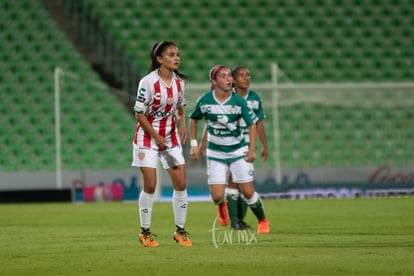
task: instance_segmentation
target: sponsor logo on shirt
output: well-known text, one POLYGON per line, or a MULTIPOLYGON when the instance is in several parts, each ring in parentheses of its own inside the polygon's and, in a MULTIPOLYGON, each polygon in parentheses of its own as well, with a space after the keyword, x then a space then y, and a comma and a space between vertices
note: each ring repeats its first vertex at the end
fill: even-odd
POLYGON ((149 114, 157 118, 162 117, 170 117, 175 115, 175 110, 172 110, 167 112, 159 110, 157 110, 152 112, 149 114))
POLYGON ((218 122, 222 124, 226 124, 228 121, 228 117, 225 115, 218 115, 217 120, 218 122))

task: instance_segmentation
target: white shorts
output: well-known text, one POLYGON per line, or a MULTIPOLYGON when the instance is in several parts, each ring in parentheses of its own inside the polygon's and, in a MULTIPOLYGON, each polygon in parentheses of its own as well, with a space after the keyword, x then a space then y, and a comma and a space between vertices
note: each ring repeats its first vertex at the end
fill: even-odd
POLYGON ((182 151, 181 145, 176 146, 162 151, 158 151, 151 148, 140 148, 135 144, 133 144, 133 157, 132 166, 139 167, 146 167, 157 168, 158 162, 158 158, 162 164, 164 169, 168 169, 176 166, 185 164, 185 160, 182 151))
POLYGON ((254 167, 253 163, 248 162, 243 158, 242 158, 232 163, 226 163, 213 160, 207 160, 207 165, 208 183, 209 185, 216 184, 227 184, 228 180, 229 173, 232 173, 233 182, 237 184, 241 184, 249 182, 253 182, 254 178, 254 167))

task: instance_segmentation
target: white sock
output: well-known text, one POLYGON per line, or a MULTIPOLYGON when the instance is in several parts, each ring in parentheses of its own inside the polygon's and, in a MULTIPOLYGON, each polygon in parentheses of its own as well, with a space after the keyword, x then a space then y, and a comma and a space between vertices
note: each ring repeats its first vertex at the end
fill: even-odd
POLYGON ((238 200, 238 198, 240 194, 239 190, 234 188, 226 188, 225 190, 226 196, 232 196, 230 197, 234 200, 238 200))
POLYGON ((256 204, 260 199, 260 197, 257 192, 254 192, 253 196, 249 199, 244 198, 246 199, 245 200, 249 206, 252 205, 256 204))
POLYGON ((173 207, 175 222, 176 226, 177 226, 183 229, 185 224, 187 215, 188 199, 187 190, 182 191, 178 191, 174 190, 173 195, 173 207))
POLYGON ((141 191, 139 198, 139 205, 140 219, 140 223, 142 228, 146 229, 150 228, 151 222, 152 209, 153 205, 154 194, 150 194, 143 191, 141 191))

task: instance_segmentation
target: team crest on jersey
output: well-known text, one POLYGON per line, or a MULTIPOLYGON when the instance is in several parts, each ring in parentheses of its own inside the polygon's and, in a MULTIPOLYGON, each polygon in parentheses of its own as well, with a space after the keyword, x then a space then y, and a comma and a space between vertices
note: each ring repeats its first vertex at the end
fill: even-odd
POLYGON ((174 102, 174 98, 170 97, 167 98, 167 103, 168 105, 172 105, 174 102))
POLYGON ((139 152, 138 155, 139 160, 141 160, 142 161, 145 157, 145 153, 143 152, 139 152))
POLYGON ((230 113, 233 114, 237 114, 237 109, 235 105, 232 105, 230 109, 230 113))
POLYGON ((161 101, 161 93, 160 92, 156 92, 154 95, 154 99, 159 101, 160 99, 161 101))

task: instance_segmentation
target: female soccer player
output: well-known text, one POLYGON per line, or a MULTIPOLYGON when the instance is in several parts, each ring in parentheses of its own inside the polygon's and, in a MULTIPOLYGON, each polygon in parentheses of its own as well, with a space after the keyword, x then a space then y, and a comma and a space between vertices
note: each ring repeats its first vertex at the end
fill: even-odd
POLYGON ((152 208, 157 181, 156 173, 158 158, 169 174, 174 189, 173 196, 173 209, 176 228, 173 239, 182 246, 193 246, 184 227, 186 220, 188 203, 187 199, 185 163, 182 151, 181 142, 186 143, 187 139, 185 124, 184 106, 186 105, 185 94, 185 75, 178 71, 180 60, 179 52, 175 43, 170 41, 162 41, 153 45, 150 53, 151 61, 148 75, 144 76, 139 82, 134 110, 136 115, 137 125, 133 143, 133 159, 132 166, 139 167, 143 177, 143 188, 139 197, 139 208, 141 231, 138 239, 145 247, 156 247, 160 244, 154 239, 155 235, 150 231, 152 208), (178 130, 176 124, 178 119, 178 130))
MULTIPOLYGON (((258 118, 256 122, 257 134, 262 145, 261 160, 263 162, 267 159, 268 153, 267 141, 263 121, 265 117, 260 97, 256 92, 250 89, 250 83, 251 77, 249 69, 245 66, 236 66, 232 69, 233 85, 232 91, 240 95, 246 100, 248 105, 254 112, 258 118)), ((234 184, 230 175, 227 189, 226 190, 226 196, 228 207, 231 228, 237 230, 244 230, 250 227, 245 223, 244 218, 246 214, 247 208, 245 200, 241 196, 237 185, 234 184)), ((248 143, 249 140, 248 129, 243 121, 241 119, 241 126, 245 135, 245 138, 248 143)), ((259 233, 267 233, 266 227, 262 227, 264 228, 258 229, 259 233)))
POLYGON ((191 137, 191 155, 192 159, 198 159, 200 155, 197 139, 197 121, 203 119, 207 120, 207 139, 208 143, 206 152, 208 165, 207 166, 208 181, 211 197, 214 203, 219 206, 218 217, 222 225, 227 225, 229 220, 225 195, 225 188, 229 174, 232 175, 233 180, 258 220, 258 232, 269 232, 269 223, 265 215, 262 202, 258 194, 254 189, 253 180, 254 169, 253 162, 255 158, 256 126, 255 122, 257 118, 253 111, 249 108, 245 99, 241 96, 231 91, 233 79, 229 68, 222 65, 216 65, 210 71, 209 76, 212 83, 212 91, 204 94, 197 102, 194 110, 190 115, 189 129, 191 137), (248 128, 249 144, 245 140, 243 130, 239 123, 242 118, 248 128))
MULTIPOLYGON (((260 97, 256 92, 250 89, 250 85, 251 77, 249 69, 245 66, 236 66, 232 69, 233 85, 232 92, 240 95, 246 100, 248 105, 255 113, 258 119, 256 122, 257 133, 262 145, 261 158, 262 162, 266 161, 268 154, 267 142, 263 120, 265 116, 260 97)), ((238 185, 233 183, 231 173, 228 180, 228 186, 226 189, 226 195, 231 229, 236 230, 245 230, 251 228, 244 220, 247 209, 247 204, 240 194, 238 185)), ((201 153, 204 154, 206 150, 207 137, 207 133, 204 131, 202 139, 201 138, 200 149, 201 153)), ((240 120, 240 125, 243 129, 246 141, 249 142, 249 136, 248 129, 244 121, 240 120)), ((259 233, 266 233, 269 231, 265 228, 259 229, 259 233)))

